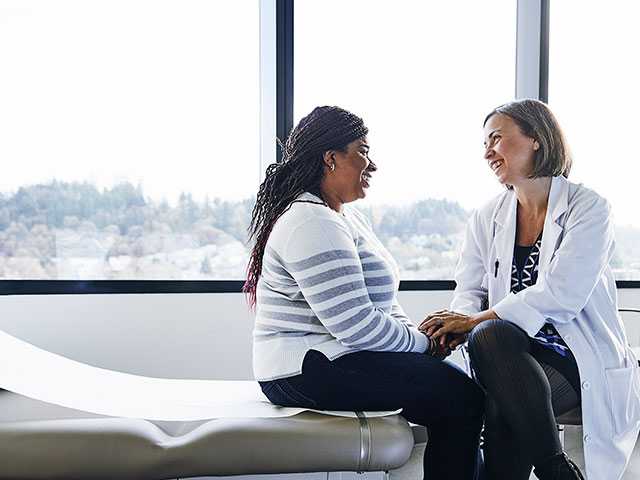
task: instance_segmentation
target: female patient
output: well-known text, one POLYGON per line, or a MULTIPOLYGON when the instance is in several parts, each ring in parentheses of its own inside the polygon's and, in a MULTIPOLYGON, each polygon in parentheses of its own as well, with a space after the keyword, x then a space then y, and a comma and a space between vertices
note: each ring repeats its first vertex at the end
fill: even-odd
POLYGON ((364 197, 375 167, 369 158, 368 131, 360 118, 338 107, 317 107, 293 129, 284 147, 283 162, 270 165, 259 191, 251 225, 251 236, 255 239, 245 289, 257 307, 254 335, 254 373, 267 397, 277 405, 333 410, 390 410, 402 408, 405 419, 428 427, 429 439, 424 460, 425 476, 431 479, 473 479, 475 474, 479 433, 482 422, 484 398, 481 389, 463 373, 441 361, 442 351, 411 323, 397 302, 398 273, 396 264, 375 236, 363 216, 345 204, 364 197))
POLYGON ((484 121, 485 158, 490 169, 508 190, 472 215, 455 277, 457 284, 451 309, 429 316, 419 327, 434 337, 471 332, 468 346, 474 372, 487 395, 485 459, 489 479, 528 479, 533 464, 538 479, 583 479, 576 466, 563 454, 554 417, 581 405, 587 478, 613 480, 621 478, 637 437, 640 410, 638 392, 638 364, 630 349, 617 309, 616 286, 609 264, 615 246, 609 204, 595 192, 567 180, 571 164, 565 141, 557 122, 546 105, 536 100, 521 100, 498 107, 484 121))

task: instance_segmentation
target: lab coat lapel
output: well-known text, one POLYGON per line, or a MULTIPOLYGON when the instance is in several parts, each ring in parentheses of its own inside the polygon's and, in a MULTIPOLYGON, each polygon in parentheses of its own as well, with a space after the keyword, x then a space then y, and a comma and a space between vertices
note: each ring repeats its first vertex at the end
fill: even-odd
POLYGON ((564 177, 553 177, 549 195, 547 211, 544 227, 540 252, 539 267, 539 278, 543 275, 547 268, 556 249, 559 238, 563 231, 563 227, 559 222, 566 211, 568 207, 568 183, 564 177))
POLYGON ((504 195, 504 199, 498 207, 494 219, 494 226, 495 230, 494 241, 494 255, 491 260, 490 269, 490 273, 491 279, 495 286, 491 293, 490 303, 493 305, 504 298, 509 294, 511 285, 511 268, 513 256, 516 230, 517 198, 512 189, 504 195), (496 270, 496 263, 498 266, 496 270))

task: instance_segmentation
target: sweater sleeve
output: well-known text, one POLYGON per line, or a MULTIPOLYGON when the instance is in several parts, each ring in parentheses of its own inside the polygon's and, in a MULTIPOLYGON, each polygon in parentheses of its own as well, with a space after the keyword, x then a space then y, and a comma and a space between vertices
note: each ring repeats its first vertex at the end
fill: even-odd
POLYGON ((425 352, 427 345, 427 337, 415 328, 410 328, 406 321, 396 315, 402 310, 394 307, 389 314, 373 304, 366 286, 362 264, 356 248, 352 234, 348 227, 338 219, 313 218, 292 230, 280 254, 280 261, 296 282, 309 306, 322 324, 341 344, 359 350, 412 352, 425 352))

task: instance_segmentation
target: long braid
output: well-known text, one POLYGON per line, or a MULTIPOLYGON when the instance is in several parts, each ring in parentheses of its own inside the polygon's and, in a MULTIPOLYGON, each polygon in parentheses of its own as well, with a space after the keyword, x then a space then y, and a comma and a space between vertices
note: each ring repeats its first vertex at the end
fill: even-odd
POLYGON ((368 130, 360 118, 338 107, 325 107, 316 108, 293 129, 284 145, 282 161, 268 166, 263 183, 260 185, 249 228, 249 240, 255 240, 247 270, 247 277, 243 290, 248 296, 250 306, 255 307, 257 284, 262 271, 263 258, 268 238, 276 221, 291 205, 301 193, 310 192, 320 196, 320 186, 324 173, 323 154, 329 150, 345 151, 348 144, 357 139, 366 136, 368 130))

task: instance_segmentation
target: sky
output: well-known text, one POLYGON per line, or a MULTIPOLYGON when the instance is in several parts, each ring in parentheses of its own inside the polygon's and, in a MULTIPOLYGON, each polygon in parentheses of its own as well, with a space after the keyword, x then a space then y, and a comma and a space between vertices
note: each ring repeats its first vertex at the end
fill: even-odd
POLYGON ((638 212, 638 184, 640 180, 640 150, 637 145, 640 105, 640 56, 637 49, 640 44, 640 30, 636 27, 640 16, 640 2, 617 0, 608 2, 605 9, 601 3, 591 0, 586 2, 572 1, 553 2, 550 29, 549 103, 563 127, 574 158, 574 165, 570 178, 595 190, 609 200, 617 223, 640 228, 640 216, 638 212), (579 7, 579 18, 575 13, 579 7))
POLYGON ((370 156, 380 168, 372 180, 369 196, 372 203, 391 201, 399 203, 427 198, 445 198, 457 201, 467 208, 480 205, 502 191, 483 159, 483 119, 493 108, 515 97, 515 48, 516 2, 511 0, 438 2, 403 1, 389 8, 389 2, 364 0, 330 0, 319 2, 303 0, 295 4, 295 88, 294 107, 297 120, 318 104, 336 104, 361 116, 369 128, 370 156))
MULTIPOLYGON (((58 179, 92 182, 104 188, 120 181, 141 183, 147 197, 175 201, 183 190, 196 197, 245 198, 256 193, 259 174, 259 1, 167 0, 0 0, 0 156, 8 166, 0 177, 0 192, 14 192, 19 186, 58 179)), ((516 0, 429 2, 405 0, 392 3, 378 0, 297 0, 295 6, 295 120, 322 103, 342 106, 363 117, 370 130, 371 156, 381 168, 373 178, 369 198, 370 203, 401 203, 426 198, 447 198, 472 209, 502 191, 482 157, 482 120, 491 109, 515 97, 516 0)), ((564 127, 576 161, 571 178, 597 190, 611 201, 618 222, 640 226, 630 192, 636 191, 640 155, 633 147, 640 99, 640 62, 634 48, 640 41, 633 19, 640 18, 640 3, 613 1, 605 11, 595 2, 568 0, 551 5, 550 104, 564 127), (579 3, 580 21, 574 15, 579 3)))
POLYGON ((14 191, 18 186, 52 179, 89 181, 103 187, 122 181, 141 183, 147 196, 174 201, 183 190, 197 197, 246 198, 257 191, 259 143, 259 4, 257 0, 225 2, 206 0, 55 0, 0 0, 0 157, 10 165, 0 177, 0 192, 14 191))

